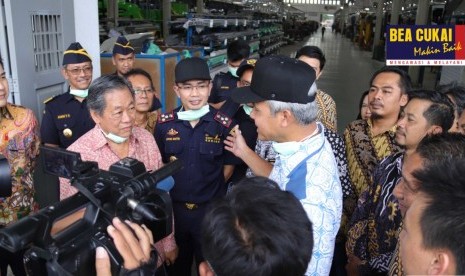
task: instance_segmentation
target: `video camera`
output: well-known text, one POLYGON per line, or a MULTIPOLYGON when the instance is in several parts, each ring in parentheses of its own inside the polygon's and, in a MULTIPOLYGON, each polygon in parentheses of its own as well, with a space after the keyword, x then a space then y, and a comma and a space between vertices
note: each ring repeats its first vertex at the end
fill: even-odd
POLYGON ((96 162, 83 162, 78 153, 43 146, 41 150, 41 161, 46 172, 70 179, 71 185, 78 189, 78 193, 62 201, 58 202, 12 224, 0 231, 0 246, 11 252, 27 250, 23 257, 28 275, 95 275, 95 247, 102 246, 108 251, 112 264, 112 275, 118 274, 123 266, 123 260, 106 231, 107 226, 111 224, 112 218, 116 216, 122 219, 144 224, 152 231, 155 243, 172 232, 172 204, 168 192, 160 189, 158 185, 181 168, 181 160, 176 160, 153 172, 147 172, 143 163, 131 158, 125 158, 113 164, 108 171, 99 170, 96 162))

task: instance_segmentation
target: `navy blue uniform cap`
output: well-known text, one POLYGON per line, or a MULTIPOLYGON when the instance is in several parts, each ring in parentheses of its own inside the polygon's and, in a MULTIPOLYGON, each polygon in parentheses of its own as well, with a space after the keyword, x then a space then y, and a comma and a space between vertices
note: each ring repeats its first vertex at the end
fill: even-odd
POLYGON ((254 69, 257 61, 259 60, 255 58, 250 58, 242 61, 238 68, 236 73, 237 75, 237 76, 241 77, 244 72, 248 69, 254 69))
POLYGON ((83 63, 84 62, 92 62, 92 60, 90 56, 84 48, 83 48, 79 42, 73 42, 64 53, 62 65, 83 63))
POLYGON ((268 100, 272 100, 284 102, 306 104, 314 101, 315 95, 308 96, 308 93, 316 78, 315 70, 307 64, 299 60, 283 56, 274 55, 262 58, 257 61, 252 78, 250 86, 238 88, 234 89, 231 94, 231 98, 238 103, 254 103, 268 100))
POLYGON ((180 83, 185 82, 191 80, 211 80, 209 68, 207 63, 204 59, 197 57, 190 58, 186 58, 182 60, 176 65, 175 70, 175 82, 180 83))
POLYGON ((130 42, 123 36, 121 36, 117 38, 117 40, 114 45, 113 50, 113 55, 117 54, 126 55, 131 54, 129 53, 134 53, 134 49, 130 44, 130 42))

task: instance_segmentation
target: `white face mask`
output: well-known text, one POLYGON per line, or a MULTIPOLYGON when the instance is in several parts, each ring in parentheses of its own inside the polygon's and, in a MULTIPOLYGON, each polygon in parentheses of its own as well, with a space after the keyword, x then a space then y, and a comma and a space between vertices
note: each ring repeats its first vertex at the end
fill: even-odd
POLYGON ((117 144, 120 144, 125 142, 128 138, 122 137, 112 133, 106 134, 102 129, 102 132, 106 138, 112 141, 117 144))
POLYGON ((78 97, 85 98, 88 96, 88 89, 82 90, 74 89, 70 89, 70 94, 78 97))
POLYGON ((247 105, 242 105, 242 107, 245 113, 250 116, 251 112, 252 112, 253 108, 247 105))
POLYGON ((207 104, 201 108, 196 110, 181 111, 177 112, 178 119, 188 121, 194 121, 199 119, 203 116, 209 112, 210 108, 211 107, 207 104))
POLYGON ((228 66, 228 70, 234 77, 239 78, 237 75, 237 73, 238 67, 233 67, 229 65, 228 66))
POLYGON ((289 156, 294 154, 295 153, 299 150, 302 143, 303 142, 298 142, 292 141, 294 142, 285 142, 281 143, 275 142, 272 143, 272 148, 273 146, 274 151, 281 155, 285 156, 289 156))

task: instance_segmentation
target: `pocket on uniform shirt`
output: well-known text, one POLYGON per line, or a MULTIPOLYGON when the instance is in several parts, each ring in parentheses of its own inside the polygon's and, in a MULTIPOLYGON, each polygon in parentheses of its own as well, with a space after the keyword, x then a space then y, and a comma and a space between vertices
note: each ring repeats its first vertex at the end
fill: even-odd
POLYGON ((200 167, 202 168, 202 171, 205 176, 209 176, 217 174, 220 168, 222 173, 222 164, 218 164, 222 161, 221 156, 223 152, 223 143, 210 143, 204 142, 200 144, 200 157, 202 164, 200 167))

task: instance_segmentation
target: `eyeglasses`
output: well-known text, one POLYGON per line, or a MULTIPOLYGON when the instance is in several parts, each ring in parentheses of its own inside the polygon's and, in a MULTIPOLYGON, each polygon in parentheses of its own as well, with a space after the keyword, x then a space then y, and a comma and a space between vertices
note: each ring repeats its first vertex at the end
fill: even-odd
POLYGON ((203 92, 205 91, 209 88, 209 84, 201 84, 196 86, 192 85, 178 86, 181 90, 183 90, 187 92, 193 92, 194 88, 196 88, 198 92, 199 91, 203 92))
POLYGON ((155 90, 151 88, 147 88, 145 89, 134 89, 135 96, 136 95, 138 95, 144 93, 147 95, 148 94, 155 92, 155 90))
POLYGON ((83 67, 85 68, 81 68, 67 69, 65 70, 67 71, 72 75, 77 76, 81 74, 82 71, 85 75, 90 75, 92 73, 93 67, 83 67))

